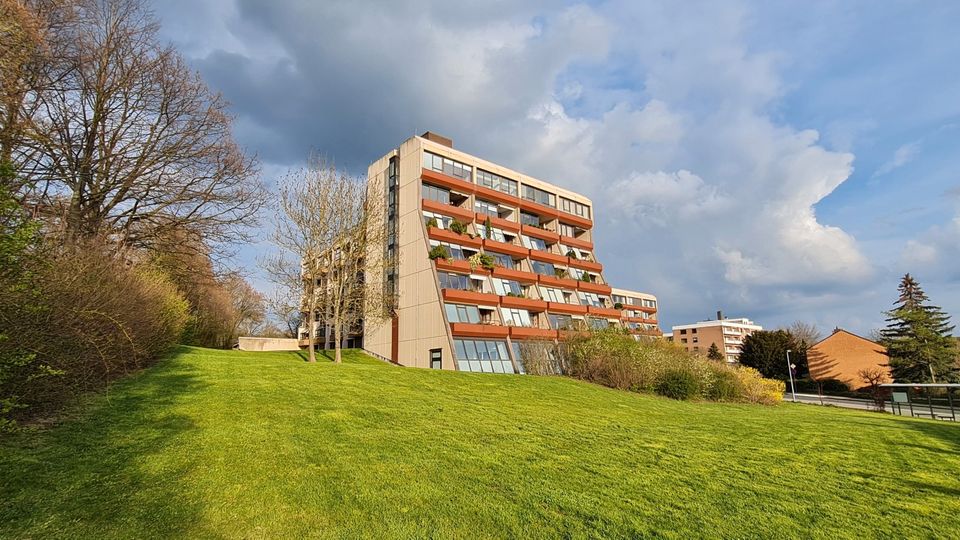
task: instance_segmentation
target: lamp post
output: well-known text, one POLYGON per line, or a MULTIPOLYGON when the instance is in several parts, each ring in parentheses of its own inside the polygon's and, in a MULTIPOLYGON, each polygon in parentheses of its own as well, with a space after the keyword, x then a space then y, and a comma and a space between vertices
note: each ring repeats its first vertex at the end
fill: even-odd
POLYGON ((792 352, 789 348, 786 352, 786 357, 788 370, 788 374, 790 382, 791 387, 792 399, 793 402, 797 402, 796 397, 794 382, 793 377, 793 368, 796 366, 790 362, 790 353, 792 352))

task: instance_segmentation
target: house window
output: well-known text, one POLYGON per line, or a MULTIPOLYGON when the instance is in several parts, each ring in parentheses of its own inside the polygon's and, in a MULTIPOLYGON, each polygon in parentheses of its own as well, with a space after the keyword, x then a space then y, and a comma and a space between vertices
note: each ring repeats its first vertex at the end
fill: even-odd
POLYGON ((515 267, 514 261, 512 257, 504 254, 487 251, 486 254, 494 258, 495 264, 501 267, 510 269, 514 269, 515 267))
POLYGON ((513 308, 501 308, 501 313, 505 325, 510 326, 517 326, 528 327, 532 326, 530 316, 528 310, 513 308))
POLYGON ((566 303, 563 293, 560 289, 553 288, 540 286, 541 297, 545 300, 556 303, 566 303))
POLYGON ((421 186, 422 198, 446 204, 450 204, 450 191, 446 189, 428 184, 424 182, 421 186))
POLYGON ((433 212, 425 211, 423 213, 424 219, 424 223, 427 224, 432 220, 436 220, 437 227, 441 229, 448 229, 453 218, 446 216, 433 212))
POLYGON ((602 307, 602 304, 600 298, 597 294, 588 292, 578 291, 578 296, 582 305, 586 305, 596 307, 602 307))
POLYGON ((500 176, 480 169, 477 169, 477 183, 486 187, 500 191, 514 196, 518 196, 518 182, 500 176))
POLYGON ((556 208, 555 195, 540 189, 530 186, 524 185, 522 188, 522 198, 547 206, 556 208))
POLYGON ((553 264, 551 263, 540 261, 531 261, 531 266, 534 272, 541 275, 554 276, 556 275, 556 270, 553 264))
POLYGON ((438 280, 441 288, 463 290, 473 290, 469 282, 469 278, 467 275, 443 272, 438 272, 438 280))
POLYGON ((698 343, 698 337, 693 337, 692 339, 692 343, 698 343))
POLYGON ((536 215, 521 211, 520 218, 521 224, 540 228, 540 218, 536 215))
POLYGON ((480 324, 480 316, 478 307, 473 305, 452 304, 448 303, 445 306, 448 321, 452 323, 463 323, 480 324))
POLYGON ((474 207, 475 212, 481 213, 495 217, 499 217, 498 207, 496 204, 481 200, 477 199, 475 202, 474 207))
POLYGON ((686 344, 687 342, 687 338, 681 338, 681 343, 686 344))
POLYGON ((523 290, 520 284, 516 281, 498 278, 493 278, 492 281, 496 294, 500 296, 506 296, 510 295, 519 296, 523 296, 523 290))
POLYGON ((569 329, 574 328, 574 319, 570 315, 556 314, 549 314, 549 317, 552 327, 559 330, 562 329, 569 329))
POLYGON ((513 366, 509 358, 505 341, 495 340, 484 340, 462 339, 456 338, 454 342, 458 368, 462 371, 493 373, 514 373, 513 366))
POLYGON ((590 214, 589 207, 581 203, 561 197, 561 211, 583 217, 590 219, 590 214))
POLYGON ((680 332, 681 335, 685 335, 687 334, 687 330, 685 329, 681 329, 680 332))
POLYGON ((485 224, 477 224, 476 226, 479 236, 483 238, 506 243, 507 241, 503 230, 495 227, 489 227, 489 234, 488 229, 485 224))
POLYGON ((521 237, 521 241, 524 247, 535 250, 542 251, 548 251, 545 241, 539 238, 531 237, 524 235, 521 237))
POLYGON ((442 369, 442 349, 430 349, 430 365, 431 369, 442 369))
POLYGON ((472 183, 471 173, 472 167, 460 162, 428 152, 424 152, 423 168, 443 173, 472 183))
POLYGON ((570 237, 575 237, 575 231, 573 227, 569 225, 563 223, 559 223, 558 227, 558 231, 560 235, 570 237))

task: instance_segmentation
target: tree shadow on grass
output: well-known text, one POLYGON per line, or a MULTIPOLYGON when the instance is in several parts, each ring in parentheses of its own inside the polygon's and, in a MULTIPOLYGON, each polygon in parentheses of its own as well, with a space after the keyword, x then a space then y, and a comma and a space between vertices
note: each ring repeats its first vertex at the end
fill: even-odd
POLYGON ((184 479, 197 464, 197 457, 181 451, 197 427, 191 417, 174 411, 178 403, 208 384, 199 380, 188 365, 173 358, 145 372, 116 384, 104 394, 91 398, 78 418, 46 431, 20 434, 0 445, 0 496, 4 501, 0 514, 0 537, 132 537, 193 536, 204 509, 200 503, 184 494, 184 479))

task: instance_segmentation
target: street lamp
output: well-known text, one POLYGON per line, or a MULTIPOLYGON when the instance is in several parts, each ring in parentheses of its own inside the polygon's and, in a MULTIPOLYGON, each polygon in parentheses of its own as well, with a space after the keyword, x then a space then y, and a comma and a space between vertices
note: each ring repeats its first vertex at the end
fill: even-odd
POLYGON ((788 374, 790 382, 791 387, 792 399, 793 402, 797 402, 796 397, 794 382, 793 377, 793 370, 796 366, 790 362, 790 353, 792 352, 789 348, 786 352, 786 357, 788 369, 788 374))

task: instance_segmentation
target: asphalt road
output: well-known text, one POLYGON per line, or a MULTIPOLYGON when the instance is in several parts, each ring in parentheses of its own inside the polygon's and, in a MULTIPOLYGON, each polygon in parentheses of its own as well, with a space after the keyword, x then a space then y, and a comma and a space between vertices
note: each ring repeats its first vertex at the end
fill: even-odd
MULTIPOLYGON (((821 396, 814 394, 796 393, 796 402, 819 405, 827 405, 864 410, 875 410, 872 400, 835 396, 821 396)), ((914 416, 930 418, 930 408, 921 397, 919 402, 913 402, 914 416)), ((951 409, 934 403, 933 412, 936 416, 951 418, 951 409)), ((910 407, 906 404, 902 404, 900 415, 911 416, 910 407)), ((956 413, 960 419, 960 403, 955 403, 956 413)), ((792 400, 791 393, 787 392, 784 397, 785 402, 792 400)), ((885 410, 890 411, 891 403, 887 401, 885 410)))

